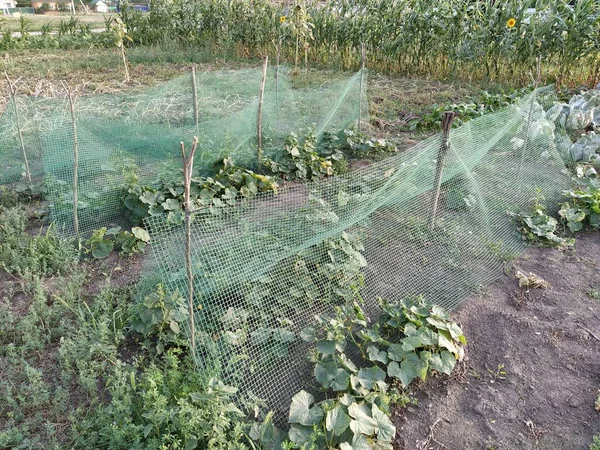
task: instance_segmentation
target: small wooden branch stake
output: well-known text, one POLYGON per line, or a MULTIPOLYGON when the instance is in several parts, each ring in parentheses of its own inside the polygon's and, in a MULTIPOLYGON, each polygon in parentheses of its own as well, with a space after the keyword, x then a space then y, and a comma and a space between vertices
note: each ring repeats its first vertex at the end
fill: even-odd
POLYGON ((358 132, 361 132, 362 108, 362 96, 363 92, 364 74, 365 67, 366 61, 366 50, 365 45, 363 42, 361 45, 361 73, 360 78, 359 97, 359 101, 358 124, 358 132))
POLYGON ((199 121, 198 98, 197 94, 196 73, 195 68, 196 67, 192 66, 191 71, 192 90, 193 98, 194 121, 196 127, 198 127, 199 121))
POLYGON ((195 320, 194 315, 195 311, 194 306, 194 284, 191 254, 191 214, 190 199, 191 181, 193 170, 194 157, 198 143, 198 138, 194 137, 192 148, 190 154, 186 156, 185 146, 183 142, 180 143, 183 162, 184 188, 184 203, 185 215, 186 237, 186 269, 188 281, 188 309, 190 324, 190 333, 191 347, 194 358, 196 357, 195 350, 195 320))
POLYGON ((275 82, 276 104, 277 111, 279 114, 279 107, 278 86, 278 79, 280 62, 281 50, 281 42, 279 39, 278 42, 276 46, 276 61, 275 82))
POLYGON ((27 178, 30 183, 31 181, 31 174, 27 155, 24 143, 23 134, 22 129, 20 123, 20 118, 17 104, 16 99, 16 90, 14 86, 7 73, 3 73, 8 84, 11 100, 13 104, 14 109, 20 144, 24 160, 27 178))
POLYGON ((268 65, 268 56, 265 56, 264 59, 262 77, 260 89, 258 109, 257 128, 257 132, 258 142, 257 149, 258 167, 262 166, 261 165, 262 155, 262 115, 264 95, 268 65))
POLYGON ((78 178, 79 156, 79 146, 77 128, 74 105, 74 94, 66 81, 63 81, 63 85, 67 93, 72 121, 73 134, 74 150, 73 175, 73 222, 75 234, 79 236, 78 204, 78 178))
POLYGON ((435 227, 435 223, 441 187, 444 161, 450 146, 450 133, 455 115, 455 113, 450 111, 445 111, 443 118, 443 139, 438 153, 435 177, 434 186, 434 194, 430 222, 430 229, 432 232, 435 227))

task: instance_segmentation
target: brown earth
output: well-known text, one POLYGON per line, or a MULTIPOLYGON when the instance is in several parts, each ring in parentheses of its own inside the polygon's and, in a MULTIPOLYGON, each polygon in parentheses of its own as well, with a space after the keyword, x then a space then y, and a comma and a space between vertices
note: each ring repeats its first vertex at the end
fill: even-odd
POLYGON ((585 233, 577 236, 576 249, 567 251, 533 248, 526 251, 514 264, 511 273, 502 277, 481 296, 468 299, 453 313, 469 341, 465 359, 451 378, 433 378, 417 387, 415 394, 419 404, 395 412, 397 430, 397 449, 445 449, 458 450, 477 449, 496 450, 511 449, 587 450, 594 434, 600 433, 600 412, 593 407, 600 388, 600 298, 600 262, 600 233, 585 233), (546 290, 533 289, 528 293, 518 287, 518 281, 514 274, 516 270, 526 273, 532 272, 550 283, 546 290), (505 374, 498 373, 503 363, 505 374))

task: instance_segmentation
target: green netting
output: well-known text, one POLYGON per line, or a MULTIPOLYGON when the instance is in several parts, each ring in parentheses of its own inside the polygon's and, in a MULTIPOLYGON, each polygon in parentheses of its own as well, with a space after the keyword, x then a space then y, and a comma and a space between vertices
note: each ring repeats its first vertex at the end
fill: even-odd
MULTIPOLYGON (((472 121, 452 131, 449 150, 444 162, 440 203, 433 230, 430 226, 432 195, 441 135, 426 140, 408 151, 327 182, 296 185, 276 195, 264 195, 247 204, 223 208, 218 215, 200 211, 194 215, 191 232, 196 314, 196 344, 198 365, 219 372, 224 380, 269 400, 270 406, 284 413, 291 397, 297 390, 311 388, 312 371, 307 359, 307 347, 300 338, 302 328, 311 324, 315 314, 330 313, 335 305, 351 301, 362 301, 373 318, 378 315, 377 298, 398 299, 410 295, 423 295, 430 301, 451 308, 502 274, 503 266, 525 248, 523 240, 508 212, 517 212, 529 208, 538 188, 552 205, 569 182, 557 143, 562 141, 563 133, 553 125, 559 108, 544 110, 554 102, 550 90, 539 90, 510 108, 472 121)), ((177 289, 185 297, 188 291, 185 267, 185 228, 168 225, 163 217, 153 217, 145 221, 152 238, 152 250, 145 274, 163 282, 171 292, 177 289)))
MULTIPOLYGON (((70 107, 67 98, 48 99, 19 97, 19 113, 28 119, 25 134, 29 140, 38 144, 35 158, 45 179, 52 220, 67 234, 73 234, 73 188, 77 172, 77 183, 79 232, 83 232, 122 221, 124 214, 122 198, 123 162, 131 159, 139 166, 143 177, 151 181, 166 165, 175 174, 181 165, 180 142, 191 144, 193 136, 198 136, 200 142, 194 164, 200 174, 213 175, 215 163, 230 155, 238 166, 257 168, 257 117, 262 68, 231 71, 214 71, 196 74, 199 124, 195 126, 192 83, 189 75, 178 77, 162 85, 139 93, 90 95, 77 98, 74 107, 78 146, 78 163, 75 169, 75 137, 70 107)), ((291 133, 314 129, 318 136, 327 131, 339 131, 357 122, 360 109, 361 93, 361 72, 344 81, 328 82, 314 88, 294 88, 288 69, 271 67, 267 73, 262 112, 263 155, 276 159, 282 153, 284 140, 291 133)), ((6 174, 0 183, 15 181, 21 177, 22 153, 13 133, 8 133, 0 145, 0 162, 6 174)), ((13 116, 8 110, 0 120, 0 127, 15 128, 13 116)))
POLYGON ((36 124, 33 115, 28 114, 29 99, 22 97, 15 97, 17 103, 16 110, 20 113, 15 115, 15 104, 9 100, 0 115, 0 185, 16 182, 22 180, 28 180, 25 161, 19 135, 19 127, 21 130, 26 154, 32 179, 39 179, 43 173, 43 166, 41 156, 41 149, 38 137, 36 124))

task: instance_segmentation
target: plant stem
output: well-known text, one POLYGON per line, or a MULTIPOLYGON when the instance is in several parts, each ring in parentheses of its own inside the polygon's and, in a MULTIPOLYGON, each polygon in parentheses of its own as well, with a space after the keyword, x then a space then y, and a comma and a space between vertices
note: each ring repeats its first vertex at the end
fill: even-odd
POLYGON ((192 66, 191 70, 192 92, 193 100, 194 122, 197 129, 199 122, 199 120, 198 99, 197 94, 196 73, 195 68, 196 67, 192 66))
POLYGON ((194 358, 196 357, 195 348, 195 337, 194 284, 191 254, 191 215, 190 200, 191 180, 193 168, 194 157, 198 142, 198 138, 194 137, 192 148, 189 156, 186 155, 185 147, 183 142, 180 143, 183 162, 184 188, 184 201, 185 217, 186 239, 186 269, 188 281, 188 308, 190 328, 190 336, 192 353, 194 358))
POLYGON ((27 155, 24 143, 23 134, 20 124, 20 120, 16 98, 16 91, 13 84, 9 78, 7 73, 4 73, 6 79, 9 87, 10 96, 12 101, 15 114, 16 124, 17 126, 20 144, 24 160, 27 178, 30 183, 31 181, 31 174, 27 155))
POLYGON ((257 126, 257 136, 258 140, 257 149, 258 169, 261 165, 262 155, 262 115, 264 94, 268 65, 268 56, 265 56, 264 59, 262 77, 260 89, 258 109, 257 126))
POLYGON ((79 236, 78 202, 78 177, 79 155, 79 146, 77 128, 74 106, 74 95, 67 82, 63 80, 63 85, 67 91, 72 121, 74 150, 73 173, 73 223, 75 234, 79 236))

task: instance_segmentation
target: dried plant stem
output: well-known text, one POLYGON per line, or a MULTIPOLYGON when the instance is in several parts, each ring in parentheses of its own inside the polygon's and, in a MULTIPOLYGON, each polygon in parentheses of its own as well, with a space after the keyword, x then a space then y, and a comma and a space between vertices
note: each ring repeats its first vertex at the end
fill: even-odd
POLYGON ((258 167, 260 167, 262 158, 262 115, 264 95, 268 65, 268 56, 265 56, 264 59, 262 77, 260 89, 258 109, 257 126, 257 139, 258 137, 257 151, 258 167))
POLYGON ((198 97, 197 95, 196 72, 194 66, 192 66, 191 71, 192 90, 193 100, 194 122, 196 127, 198 127, 199 121, 198 97))
POLYGON ((366 50, 365 45, 363 42, 361 45, 361 71, 360 78, 359 97, 359 101, 358 124, 358 131, 360 134, 361 130, 362 108, 362 99, 364 80, 364 74, 366 62, 366 50))
POLYGON ((121 50, 121 54, 124 67, 125 75, 125 82, 129 83, 130 81, 130 76, 127 62, 125 54, 125 46, 123 42, 122 42, 120 46, 121 50))
POLYGON ((189 155, 186 154, 185 146, 183 142, 180 143, 183 162, 184 188, 185 230, 186 228, 186 270, 188 281, 188 307, 190 330, 190 337, 192 353, 195 359, 195 346, 196 342, 195 335, 194 280, 193 275, 191 253, 191 212, 190 199, 191 181, 193 170, 194 157, 198 143, 198 138, 194 137, 192 148, 189 155))
POLYGON ((450 146, 450 133, 455 115, 455 113, 450 111, 445 111, 443 118, 443 139, 438 153, 434 185, 434 194, 430 222, 430 229, 432 232, 435 227, 435 223, 439 199, 442 181, 443 169, 444 161, 450 146))
POLYGON ((27 178, 30 183, 32 179, 26 150, 24 143, 23 134, 22 129, 20 123, 20 118, 17 104, 16 99, 16 90, 14 86, 7 73, 4 74, 6 80, 8 84, 11 100, 13 104, 15 115, 16 122, 20 144, 24 160, 26 173, 27 178))
POLYGON ((78 200, 78 179, 79 157, 79 145, 77 127, 74 104, 74 94, 66 81, 63 81, 63 85, 67 93, 72 121, 74 150, 73 173, 73 223, 75 234, 79 236, 78 200))

